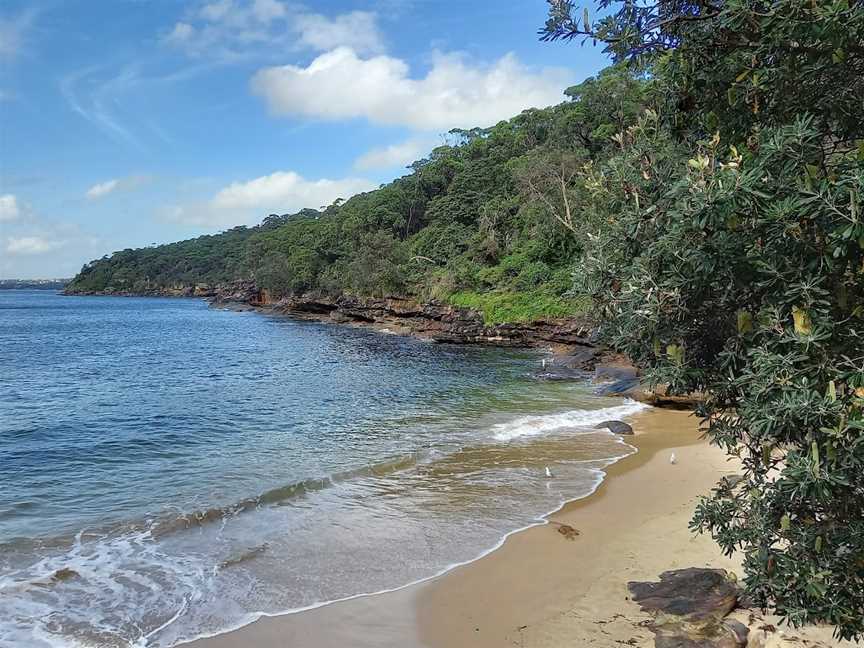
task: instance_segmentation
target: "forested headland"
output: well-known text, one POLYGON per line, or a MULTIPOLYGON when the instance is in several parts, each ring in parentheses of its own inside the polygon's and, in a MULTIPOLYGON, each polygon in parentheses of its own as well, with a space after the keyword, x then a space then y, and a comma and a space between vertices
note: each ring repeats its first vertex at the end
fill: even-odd
POLYGON ((564 91, 565 101, 554 107, 528 110, 491 128, 451 131, 446 144, 412 165, 408 174, 376 190, 338 201, 322 210, 307 208, 295 214, 271 215, 256 227, 237 227, 222 233, 167 245, 124 250, 87 264, 66 289, 72 292, 103 292, 152 293, 176 287, 219 284, 239 279, 252 280, 274 298, 305 293, 365 296, 409 295, 420 300, 436 299, 485 311, 493 321, 519 321, 547 315, 566 315, 585 306, 585 302, 573 288, 573 270, 594 224, 587 221, 576 177, 585 164, 604 165, 621 150, 613 136, 635 123, 641 114, 658 100, 655 81, 619 65, 564 91))
POLYGON ((260 226, 143 250, 126 250, 87 265, 68 287, 71 291, 144 292, 154 288, 249 279, 276 296, 309 293, 368 296, 405 295, 478 308, 492 321, 517 321, 589 310, 601 325, 606 343, 627 354, 645 370, 647 380, 668 385, 672 392, 705 394, 698 410, 707 436, 742 463, 742 479, 722 482, 698 505, 692 528, 712 535, 724 552, 741 554, 751 600, 779 612, 789 623, 829 622, 843 638, 864 636, 864 4, 859 0, 707 0, 642 2, 599 0, 590 10, 564 0, 551 0, 543 39, 575 39, 604 47, 615 65, 565 92, 567 99, 557 106, 527 111, 491 128, 452 131, 450 142, 414 164, 409 174, 377 190, 316 210, 266 218, 260 226))

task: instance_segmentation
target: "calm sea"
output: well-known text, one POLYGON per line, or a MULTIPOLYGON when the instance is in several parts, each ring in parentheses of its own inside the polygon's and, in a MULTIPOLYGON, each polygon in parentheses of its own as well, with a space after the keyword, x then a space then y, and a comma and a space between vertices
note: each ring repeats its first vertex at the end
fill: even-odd
POLYGON ((542 355, 536 352, 444 346, 365 330, 212 309, 198 300, 61 296, 47 291, 0 291, 0 646, 165 646, 246 624, 262 614, 294 611, 349 597, 391 589, 428 578, 495 548, 509 532, 535 524, 566 501, 592 493, 610 462, 633 451, 619 437, 592 429, 598 421, 635 414, 640 405, 592 395, 587 385, 537 380, 542 355), (556 477, 545 479, 545 465, 556 477))

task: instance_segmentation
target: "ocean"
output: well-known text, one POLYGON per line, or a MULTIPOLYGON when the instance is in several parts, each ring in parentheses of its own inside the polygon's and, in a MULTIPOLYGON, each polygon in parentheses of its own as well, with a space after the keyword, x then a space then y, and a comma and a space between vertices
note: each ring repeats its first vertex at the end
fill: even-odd
POLYGON ((538 523, 567 501, 590 495, 603 479, 603 468, 634 451, 622 438, 593 427, 602 420, 628 417, 643 408, 637 403, 593 395, 590 384, 542 380, 541 351, 449 346, 363 329, 209 308, 203 301, 188 299, 69 297, 38 290, 0 290, 0 647, 105 646, 164 647, 242 626, 265 614, 294 612, 357 596, 396 589, 435 576, 495 549, 509 533, 538 523))

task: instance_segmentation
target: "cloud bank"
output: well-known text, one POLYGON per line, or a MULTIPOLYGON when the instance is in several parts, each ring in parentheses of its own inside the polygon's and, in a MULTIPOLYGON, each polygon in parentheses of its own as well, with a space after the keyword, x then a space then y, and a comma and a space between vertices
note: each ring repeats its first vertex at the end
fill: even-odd
POLYGON ((289 213, 298 211, 303 208, 329 205, 338 198, 348 198, 355 194, 376 188, 377 184, 362 178, 324 179, 310 180, 292 171, 278 171, 268 175, 241 182, 234 182, 218 191, 208 201, 186 205, 176 205, 162 210, 162 217, 168 220, 181 223, 215 228, 241 224, 251 225, 260 222, 268 213, 289 213))
POLYGON ((375 14, 367 11, 353 11, 332 16, 315 13, 279 0, 219 0, 204 5, 175 24, 163 37, 163 42, 179 49, 191 57, 229 60, 260 56, 262 49, 327 51, 341 45, 348 46, 359 52, 377 53, 383 51, 383 37, 378 27, 375 14))
POLYGON ((377 124, 405 126, 422 130, 436 130, 458 127, 491 126, 530 107, 544 107, 561 101, 563 88, 572 80, 567 71, 555 67, 536 71, 521 64, 513 53, 508 54, 489 65, 474 65, 458 54, 435 54, 431 70, 422 78, 411 78, 407 63, 400 59, 382 55, 363 59, 350 47, 341 47, 316 57, 307 67, 288 65, 266 68, 258 72, 251 81, 252 91, 264 97, 273 114, 332 120, 363 118, 377 124))
POLYGON ((424 157, 435 146, 435 140, 431 138, 413 138, 384 147, 373 149, 357 158, 354 163, 354 168, 359 170, 382 169, 388 169, 406 166, 424 157))

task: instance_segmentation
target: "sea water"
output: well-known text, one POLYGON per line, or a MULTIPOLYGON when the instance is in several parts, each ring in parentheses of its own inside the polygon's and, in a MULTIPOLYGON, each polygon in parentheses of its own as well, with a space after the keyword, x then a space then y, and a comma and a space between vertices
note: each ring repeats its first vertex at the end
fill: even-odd
POLYGON ((431 577, 494 549, 509 532, 537 523, 565 502, 590 494, 602 480, 604 467, 634 451, 621 438, 593 426, 607 418, 625 418, 642 408, 636 403, 594 396, 586 383, 540 381, 541 352, 441 345, 349 327, 213 309, 200 300, 62 296, 48 291, 0 291, 0 646, 166 646, 238 627, 263 615, 296 611, 351 597, 394 589, 431 577))

